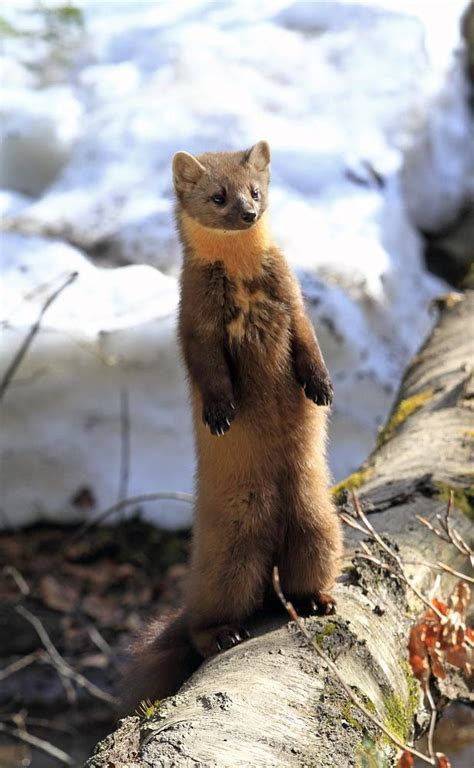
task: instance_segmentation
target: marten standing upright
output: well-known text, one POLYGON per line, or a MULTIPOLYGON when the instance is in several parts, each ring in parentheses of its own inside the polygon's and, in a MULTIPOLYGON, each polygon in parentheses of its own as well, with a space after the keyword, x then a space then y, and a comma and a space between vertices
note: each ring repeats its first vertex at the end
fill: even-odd
POLYGON ((270 148, 264 140, 245 151, 208 153, 196 157, 181 151, 173 157, 173 176, 177 199, 176 217, 184 253, 179 320, 179 338, 191 385, 197 458, 196 502, 191 567, 185 610, 155 638, 152 631, 136 652, 130 677, 134 690, 134 700, 162 698, 173 693, 204 658, 235 645, 248 637, 244 622, 272 595, 271 576, 273 564, 278 564, 283 591, 302 613, 332 613, 335 601, 324 592, 331 588, 339 570, 342 547, 341 527, 330 494, 325 453, 327 408, 333 397, 332 387, 313 328, 306 314, 299 286, 270 234, 266 210, 269 184, 270 148))

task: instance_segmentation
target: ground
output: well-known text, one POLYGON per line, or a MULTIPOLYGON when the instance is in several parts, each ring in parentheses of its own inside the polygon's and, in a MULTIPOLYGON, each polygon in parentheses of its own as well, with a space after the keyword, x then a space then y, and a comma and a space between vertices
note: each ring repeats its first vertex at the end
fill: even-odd
MULTIPOLYGON (((152 612, 163 614, 177 606, 180 602, 189 544, 189 533, 165 533, 135 517, 116 526, 95 528, 79 539, 77 526, 42 525, 0 534, 0 561, 7 563, 0 577, 0 640, 2 669, 37 652, 42 653, 44 647, 32 625, 14 609, 21 604, 42 622, 57 650, 70 665, 110 695, 117 695, 121 664, 131 638, 152 612), (21 595, 22 576, 31 591, 29 595, 21 595)), ((58 746, 81 762, 87 758, 96 742, 112 729, 117 717, 115 707, 92 696, 74 683, 64 686, 56 669, 41 658, 1 681, 0 722, 12 726, 8 714, 24 712, 29 732, 58 746)), ((0 733, 0 764, 5 768, 29 764, 30 746, 19 744, 0 733)), ((57 761, 35 750, 33 765, 43 768, 58 765, 57 761)))

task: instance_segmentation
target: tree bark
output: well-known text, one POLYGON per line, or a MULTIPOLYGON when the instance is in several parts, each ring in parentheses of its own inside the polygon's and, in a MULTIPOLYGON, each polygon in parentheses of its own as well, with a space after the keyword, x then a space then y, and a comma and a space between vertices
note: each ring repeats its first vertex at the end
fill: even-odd
MULTIPOLYGON (((338 680, 303 641, 295 625, 283 615, 255 621, 251 640, 204 663, 176 695, 163 701, 149 718, 129 717, 121 721, 117 731, 99 744, 87 768, 172 766, 216 768, 243 766, 315 766, 340 768, 356 765, 369 740, 391 766, 397 751, 369 720, 349 701, 338 680)), ((339 491, 359 486, 359 497, 375 528, 398 547, 412 579, 424 591, 433 583, 435 572, 422 564, 408 565, 415 560, 441 561, 462 570, 467 564, 454 549, 418 523, 416 514, 432 520, 445 509, 450 487, 456 490, 452 521, 466 537, 471 524, 473 492, 474 379, 471 368, 474 358, 473 334, 474 293, 460 298, 451 294, 439 303, 439 322, 406 371, 392 414, 379 437, 378 445, 361 470, 339 485, 339 491)), ((416 714, 420 714, 420 694, 405 659, 409 624, 423 607, 388 574, 356 557, 337 591, 338 615, 304 620, 324 650, 334 660, 344 680, 388 728, 404 741, 412 736, 416 714)), ((349 552, 357 542, 350 531, 345 542, 349 552)))

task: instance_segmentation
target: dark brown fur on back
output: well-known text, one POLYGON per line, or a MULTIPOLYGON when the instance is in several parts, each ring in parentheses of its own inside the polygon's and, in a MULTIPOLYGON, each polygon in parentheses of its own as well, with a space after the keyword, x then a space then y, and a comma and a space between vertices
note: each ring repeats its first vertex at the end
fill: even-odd
MULTIPOLYGON (((203 658, 245 639, 244 621, 269 597, 272 565, 278 564, 284 591, 300 606, 327 609, 332 605, 323 592, 331 588, 339 571, 342 543, 340 526, 330 495, 325 451, 327 407, 333 398, 330 380, 311 324, 308 320, 298 285, 280 251, 271 240, 266 215, 270 153, 265 141, 245 152, 208 154, 195 158, 179 152, 173 166, 178 203, 177 219, 184 252, 179 323, 179 335, 192 393, 197 464, 196 503, 192 560, 185 614, 187 639, 203 658), (251 225, 247 220, 249 212, 256 213, 251 225)), ((147 646, 150 659, 150 648, 167 647, 160 638, 147 646)))

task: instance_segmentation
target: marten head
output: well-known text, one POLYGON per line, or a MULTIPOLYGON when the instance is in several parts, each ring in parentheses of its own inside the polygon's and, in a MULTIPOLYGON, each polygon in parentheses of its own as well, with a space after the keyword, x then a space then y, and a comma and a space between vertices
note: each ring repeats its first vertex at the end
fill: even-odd
POLYGON ((186 213, 205 227, 222 230, 245 230, 251 228, 260 218, 267 206, 270 163, 270 149, 267 141, 260 141, 248 150, 236 152, 226 152, 206 153, 196 157, 181 150, 174 155, 172 164, 174 184, 179 204, 186 213))

